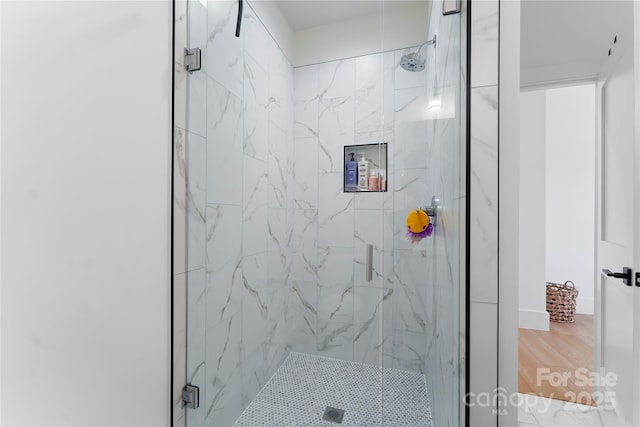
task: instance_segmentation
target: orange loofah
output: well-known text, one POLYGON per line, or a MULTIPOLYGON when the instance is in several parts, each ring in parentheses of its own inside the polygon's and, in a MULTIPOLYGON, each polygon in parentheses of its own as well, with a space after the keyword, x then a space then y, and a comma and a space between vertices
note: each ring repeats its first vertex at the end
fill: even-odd
POLYGON ((430 223, 430 219, 428 215, 424 211, 420 210, 416 210, 409 213, 406 219, 406 223, 409 230, 413 233, 421 233, 425 231, 428 227, 430 223))

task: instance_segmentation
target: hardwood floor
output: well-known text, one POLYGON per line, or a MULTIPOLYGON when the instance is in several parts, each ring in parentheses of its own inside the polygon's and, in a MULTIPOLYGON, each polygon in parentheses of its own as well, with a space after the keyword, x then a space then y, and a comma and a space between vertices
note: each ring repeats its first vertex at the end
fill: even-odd
POLYGON ((592 398, 592 387, 588 379, 593 369, 593 315, 576 314, 576 319, 574 323, 564 323, 550 322, 550 331, 544 331, 525 329, 519 329, 519 392, 544 396, 555 399, 596 406, 592 398))

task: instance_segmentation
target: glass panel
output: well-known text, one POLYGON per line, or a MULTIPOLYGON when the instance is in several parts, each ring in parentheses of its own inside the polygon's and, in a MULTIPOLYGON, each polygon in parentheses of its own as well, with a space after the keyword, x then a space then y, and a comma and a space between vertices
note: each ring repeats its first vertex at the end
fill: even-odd
POLYGON ((186 129, 188 288, 187 377, 200 388, 200 409, 187 411, 187 425, 307 425, 326 419, 358 425, 430 425, 456 425, 458 409, 459 261, 461 174, 460 14, 443 16, 441 1, 245 1, 240 36, 236 37, 238 1, 197 1, 188 1, 189 46, 202 48, 202 69, 188 75, 188 115, 186 129), (413 243, 407 239, 406 216, 420 207, 432 213, 433 235, 413 243), (347 191, 348 149, 356 149, 357 174, 364 174, 367 190, 380 190, 384 181, 387 191, 347 191), (434 196, 442 201, 436 217, 428 208, 434 196), (437 99, 442 104, 439 112, 427 107, 437 99))
MULTIPOLYGON (((443 15, 441 1, 411 3, 408 7, 425 7, 425 12, 414 11, 411 26, 425 29, 421 41, 403 48, 385 49, 391 63, 392 77, 387 80, 385 105, 390 104, 393 116, 387 119, 394 131, 391 138, 393 171, 389 179, 391 183, 394 236, 390 251, 394 271, 392 283, 391 357, 393 368, 424 375, 433 425, 458 425, 459 379, 459 310, 461 215, 460 197, 463 183, 461 165, 462 139, 461 56, 460 45, 461 23, 460 14, 443 15), (433 235, 415 243, 407 239, 407 214, 416 208, 431 205, 434 198, 439 199, 440 206, 431 218, 434 226, 433 235), (424 17, 422 22, 414 16, 424 17)), ((393 26, 394 9, 388 9, 385 15, 389 23, 386 27, 385 47, 390 46, 399 28, 393 26)), ((384 408, 390 411, 395 402, 387 400, 384 408)))

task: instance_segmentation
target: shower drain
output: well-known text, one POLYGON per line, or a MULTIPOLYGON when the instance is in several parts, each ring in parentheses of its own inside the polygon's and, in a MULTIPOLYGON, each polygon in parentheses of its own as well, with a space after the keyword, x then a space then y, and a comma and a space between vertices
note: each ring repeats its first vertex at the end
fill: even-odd
POLYGON ((323 419, 324 420, 341 424, 344 414, 344 410, 328 406, 327 406, 324 412, 323 419))

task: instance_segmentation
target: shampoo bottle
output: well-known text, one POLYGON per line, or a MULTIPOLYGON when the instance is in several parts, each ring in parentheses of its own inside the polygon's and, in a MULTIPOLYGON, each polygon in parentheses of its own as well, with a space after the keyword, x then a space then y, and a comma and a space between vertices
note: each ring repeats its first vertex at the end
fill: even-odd
POLYGON ((365 154, 362 152, 358 154, 362 157, 358 163, 358 189, 362 191, 368 190, 369 168, 369 161, 365 159, 365 154))
POLYGON ((358 162, 354 160, 355 153, 349 153, 351 159, 345 163, 345 191, 357 191, 358 187, 358 162))

